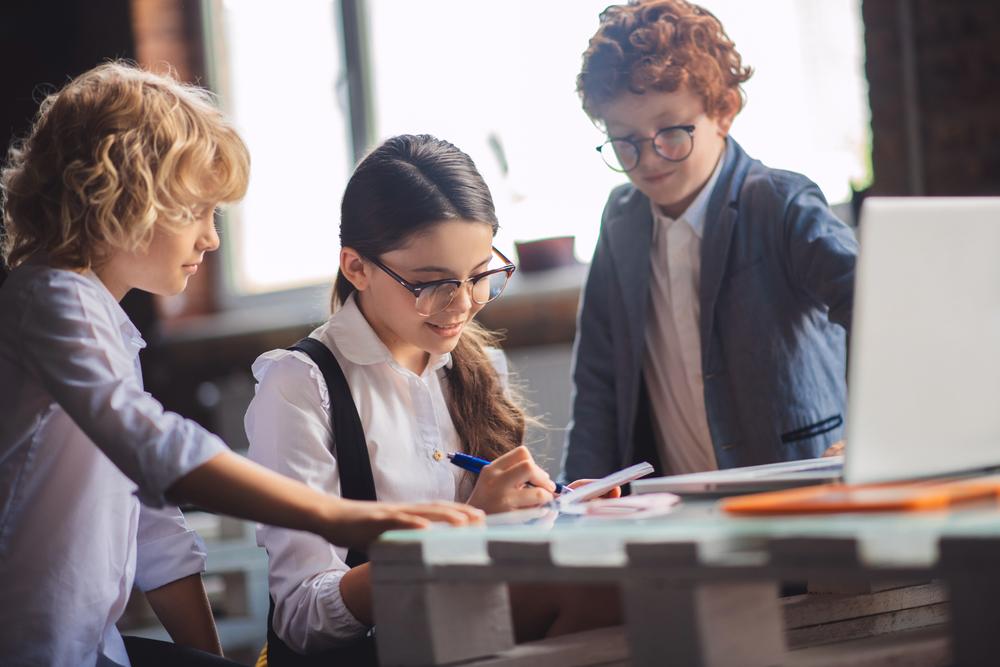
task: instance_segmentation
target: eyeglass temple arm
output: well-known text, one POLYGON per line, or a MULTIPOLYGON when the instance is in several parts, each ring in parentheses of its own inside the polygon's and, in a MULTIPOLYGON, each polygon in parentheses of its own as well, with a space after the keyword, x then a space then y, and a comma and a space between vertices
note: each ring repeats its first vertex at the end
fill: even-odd
POLYGON ((492 250, 511 268, 516 269, 516 266, 507 256, 494 246, 492 246, 492 250))

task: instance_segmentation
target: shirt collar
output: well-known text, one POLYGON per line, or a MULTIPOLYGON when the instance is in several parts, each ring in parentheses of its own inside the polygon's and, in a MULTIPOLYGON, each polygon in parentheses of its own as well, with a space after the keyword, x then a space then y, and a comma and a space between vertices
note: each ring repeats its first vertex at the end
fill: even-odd
POLYGON ((93 271, 88 269, 80 274, 96 285, 112 316, 115 324, 119 329, 125 342, 131 346, 136 354, 147 345, 140 332, 118 302, 100 279, 93 271))
MULTIPOLYGON (((711 176, 697 196, 688 207, 676 220, 682 220, 686 222, 700 239, 702 238, 709 200, 721 173, 725 152, 724 150, 719 158, 711 176)), ((663 214, 659 207, 654 202, 650 201, 654 219, 658 224, 654 226, 654 241, 660 226, 671 224, 675 220, 663 214)))
MULTIPOLYGON (((351 362, 360 365, 370 365, 384 363, 399 367, 388 349, 366 319, 357 304, 356 293, 352 293, 338 310, 330 317, 326 331, 339 351, 351 362)), ((450 368, 452 362, 450 352, 442 355, 432 355, 424 372, 434 372, 446 366, 450 368)))

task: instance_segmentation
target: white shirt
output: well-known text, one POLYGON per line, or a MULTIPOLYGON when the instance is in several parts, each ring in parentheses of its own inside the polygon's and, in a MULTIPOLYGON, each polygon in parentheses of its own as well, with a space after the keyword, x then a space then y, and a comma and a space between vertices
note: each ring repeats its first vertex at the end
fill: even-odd
POLYGON ((683 214, 675 220, 664 215, 656 204, 652 204, 654 223, 651 255, 650 310, 645 335, 644 375, 651 404, 651 417, 661 461, 669 475, 718 469, 706 415, 700 334, 700 288, 701 243, 708 203, 721 171, 721 156, 712 176, 683 214))
POLYGON ((130 664, 115 625, 124 608, 134 581, 145 591, 204 570, 205 549, 175 506, 156 510, 141 505, 137 497, 153 505, 164 506, 163 492, 178 478, 226 448, 220 440, 179 415, 164 412, 162 405, 143 390, 137 352, 146 345, 119 305, 98 278, 28 262, 12 271, 0 291, 0 470, 0 653, 4 665, 94 665, 99 653, 123 665, 130 664))
MULTIPOLYGON (((432 356, 420 376, 400 366, 366 321, 352 296, 327 322, 309 334, 332 350, 346 377, 364 429, 378 499, 395 503, 438 500, 465 501, 470 495, 475 480, 441 455, 464 450, 449 414, 444 373, 451 360, 450 355, 432 356)), ((332 447, 328 391, 319 368, 303 353, 276 349, 259 356, 252 368, 259 385, 245 417, 251 459, 326 493, 340 495, 339 475, 332 447)), ((275 602, 273 626, 278 636, 296 652, 316 652, 358 637, 367 629, 346 608, 340 593, 340 580, 349 568, 345 561, 347 551, 309 533, 258 525, 257 540, 268 551, 270 592, 275 602)), ((506 361, 499 350, 489 351, 502 383, 506 381, 506 361)))

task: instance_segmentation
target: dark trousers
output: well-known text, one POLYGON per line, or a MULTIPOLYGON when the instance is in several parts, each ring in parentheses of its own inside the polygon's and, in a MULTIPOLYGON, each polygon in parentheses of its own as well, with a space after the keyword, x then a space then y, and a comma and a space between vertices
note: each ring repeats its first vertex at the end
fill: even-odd
POLYGON ((133 667, 162 667, 183 665, 194 667, 234 667, 240 664, 221 657, 195 649, 168 642, 136 637, 124 636, 123 639, 128 655, 133 667))

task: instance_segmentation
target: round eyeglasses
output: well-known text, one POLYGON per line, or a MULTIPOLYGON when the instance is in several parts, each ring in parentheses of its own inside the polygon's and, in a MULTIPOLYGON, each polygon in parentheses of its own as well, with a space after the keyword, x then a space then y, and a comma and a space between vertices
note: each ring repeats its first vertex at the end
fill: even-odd
POLYGON ((468 284, 471 298, 476 304, 483 305, 498 298, 502 293, 516 268, 514 264, 497 249, 493 247, 493 252, 505 265, 469 277, 463 280, 447 279, 417 283, 411 283, 375 258, 367 257, 370 261, 414 295, 416 311, 422 316, 430 316, 440 313, 449 307, 462 287, 468 284))
POLYGON ((596 148, 609 168, 619 172, 628 172, 638 167, 641 156, 642 143, 651 142, 655 154, 664 159, 673 162, 684 161, 693 152, 695 125, 680 125, 662 128, 651 138, 644 139, 622 138, 611 138, 596 148))

